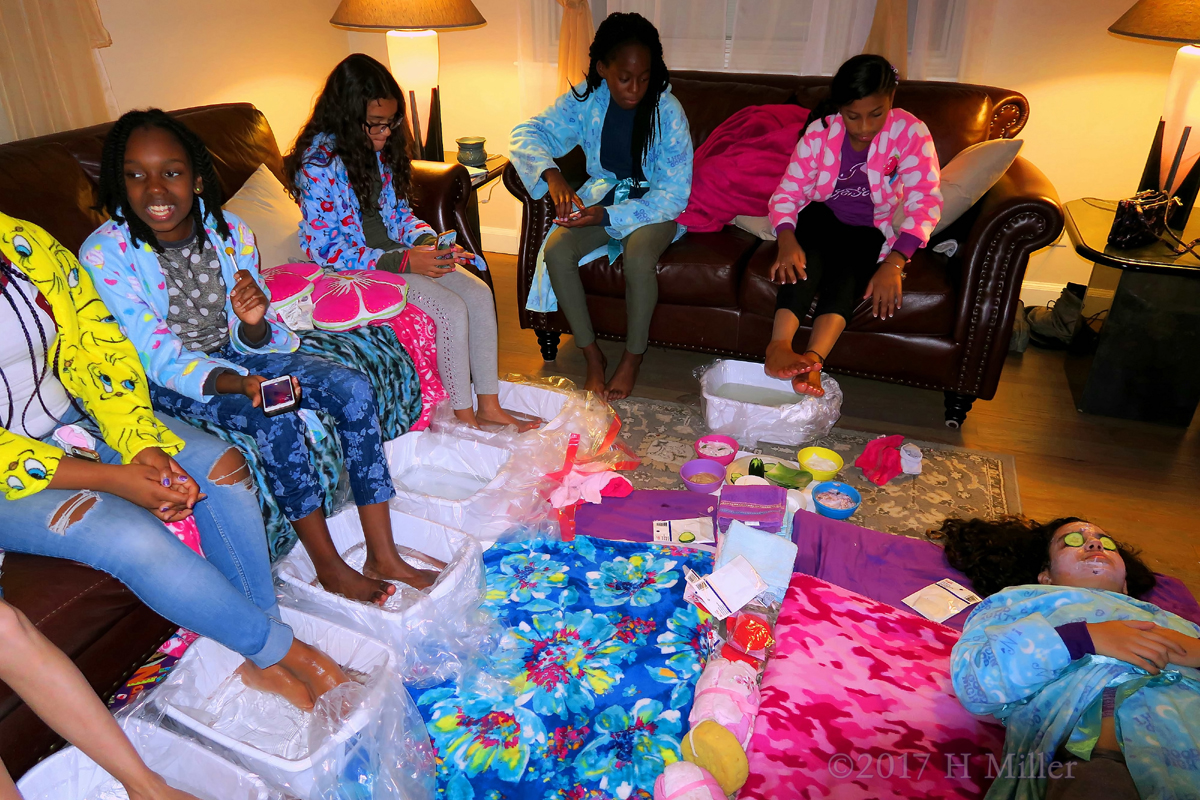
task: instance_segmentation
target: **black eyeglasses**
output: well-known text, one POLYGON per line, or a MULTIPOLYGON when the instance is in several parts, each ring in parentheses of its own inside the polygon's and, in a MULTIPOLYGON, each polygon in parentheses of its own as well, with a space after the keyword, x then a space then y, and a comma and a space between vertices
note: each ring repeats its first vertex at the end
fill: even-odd
POLYGON ((389 123, 384 123, 372 125, 364 124, 363 126, 369 135, 380 135, 386 132, 394 131, 404 123, 403 118, 389 123))

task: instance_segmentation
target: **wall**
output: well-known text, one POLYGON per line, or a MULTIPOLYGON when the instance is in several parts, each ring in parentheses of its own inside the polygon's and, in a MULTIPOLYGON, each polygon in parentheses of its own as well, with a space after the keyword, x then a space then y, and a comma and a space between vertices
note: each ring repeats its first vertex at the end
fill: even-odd
MULTIPOLYGON (((1025 142, 1021 155, 1036 164, 1054 183, 1063 202, 1083 197, 1120 198, 1135 193, 1162 109, 1168 76, 1177 46, 1113 36, 1106 31, 1132 4, 1132 0, 1004 0, 995 4, 995 19, 990 43, 975 79, 979 82, 1019 90, 1031 101, 1030 121, 1020 136, 1025 142)), ((1028 306, 1052 300, 1067 281, 1087 284, 1092 266, 1074 253, 1065 234, 1059 244, 1031 257, 1022 295, 1028 306)))
POLYGON ((201 2, 148 2, 144 0, 98 0, 103 19, 114 44, 100 51, 120 111, 150 106, 173 108, 233 101, 251 102, 266 114, 282 149, 289 145, 311 109, 311 103, 331 68, 347 54, 347 33, 329 26, 328 21, 339 0, 205 0, 201 2))

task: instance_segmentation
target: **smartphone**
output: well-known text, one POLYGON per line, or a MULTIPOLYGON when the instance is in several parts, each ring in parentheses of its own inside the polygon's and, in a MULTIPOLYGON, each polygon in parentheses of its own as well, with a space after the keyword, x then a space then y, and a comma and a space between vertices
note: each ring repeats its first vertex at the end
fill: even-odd
POLYGON ((262 409, 265 415, 272 416, 293 411, 298 408, 298 400, 295 394, 291 375, 286 375, 263 382, 260 386, 260 390, 262 398, 262 409))
POLYGON ((449 230, 437 234, 436 243, 436 249, 443 250, 452 248, 456 244, 457 232, 454 230, 449 230))

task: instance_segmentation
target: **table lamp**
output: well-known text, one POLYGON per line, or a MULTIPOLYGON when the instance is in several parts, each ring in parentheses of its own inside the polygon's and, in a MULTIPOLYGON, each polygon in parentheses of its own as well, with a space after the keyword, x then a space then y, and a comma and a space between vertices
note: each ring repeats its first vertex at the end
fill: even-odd
POLYGON ((409 95, 409 114, 417 158, 436 161, 444 160, 438 80, 439 62, 438 30, 460 30, 485 25, 486 21, 470 0, 342 0, 329 22, 336 27, 363 32, 386 31, 390 68, 397 81, 409 95), (427 120, 425 139, 421 135, 421 118, 427 120))
POLYGON ((1200 0, 1140 0, 1108 29, 1111 33, 1150 40, 1182 43, 1186 45, 1178 50, 1169 79, 1164 110, 1139 189, 1161 189, 1181 202, 1168 217, 1168 226, 1179 231, 1185 227, 1200 186, 1200 45, 1200 0))

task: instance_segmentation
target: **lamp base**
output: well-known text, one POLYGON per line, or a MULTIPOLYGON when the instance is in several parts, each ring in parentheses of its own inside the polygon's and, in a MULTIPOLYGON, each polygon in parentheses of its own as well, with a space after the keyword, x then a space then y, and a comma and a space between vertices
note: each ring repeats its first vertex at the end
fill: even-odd
POLYGON ((433 87, 432 92, 426 138, 423 146, 424 158, 430 161, 444 161, 444 154, 443 135, 440 102, 440 91, 438 87, 433 87))
MULTIPOLYGON (((1200 190, 1200 161, 1196 161, 1174 196, 1181 202, 1168 215, 1167 224, 1171 229, 1182 232, 1186 226, 1200 190)), ((1165 125, 1165 120, 1160 120, 1137 191, 1156 190, 1160 188, 1160 171, 1165 125)))

